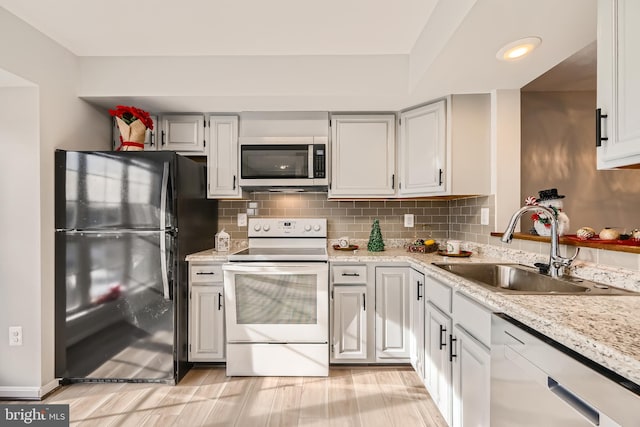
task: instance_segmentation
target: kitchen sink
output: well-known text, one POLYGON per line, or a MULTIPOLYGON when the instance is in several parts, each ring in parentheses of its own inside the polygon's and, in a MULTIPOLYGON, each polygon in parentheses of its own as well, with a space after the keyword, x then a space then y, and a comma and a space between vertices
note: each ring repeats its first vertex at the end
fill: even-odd
POLYGON ((517 264, 489 263, 434 263, 435 266, 478 284, 495 292, 515 294, 593 295, 640 295, 635 292, 595 282, 573 277, 554 278, 540 273, 535 269, 517 264))

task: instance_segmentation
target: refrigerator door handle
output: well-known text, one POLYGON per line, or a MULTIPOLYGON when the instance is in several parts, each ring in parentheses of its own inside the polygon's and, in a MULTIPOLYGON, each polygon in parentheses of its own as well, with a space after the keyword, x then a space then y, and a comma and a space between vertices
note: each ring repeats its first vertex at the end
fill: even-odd
MULTIPOLYGON (((164 232, 166 225, 166 212, 167 196, 169 172, 169 163, 165 161, 163 168, 160 207, 160 230, 164 232)), ((166 235, 160 238, 161 276, 162 276, 164 299, 169 300, 171 299, 170 294, 168 273, 167 264, 166 235)))

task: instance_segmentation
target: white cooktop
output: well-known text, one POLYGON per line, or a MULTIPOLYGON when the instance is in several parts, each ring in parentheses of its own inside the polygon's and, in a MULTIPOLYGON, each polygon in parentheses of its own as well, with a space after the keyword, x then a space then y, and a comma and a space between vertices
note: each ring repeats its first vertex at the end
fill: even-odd
POLYGON ((326 218, 250 218, 248 224, 249 248, 240 251, 229 255, 228 260, 233 262, 244 261, 328 261, 327 244, 327 223, 326 218))

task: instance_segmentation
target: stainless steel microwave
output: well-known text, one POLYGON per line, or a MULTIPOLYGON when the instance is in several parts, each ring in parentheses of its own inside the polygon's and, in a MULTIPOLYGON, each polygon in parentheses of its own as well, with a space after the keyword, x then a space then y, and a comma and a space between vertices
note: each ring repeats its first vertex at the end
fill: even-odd
POLYGON ((247 188, 266 187, 280 188, 285 187, 324 187, 328 185, 328 137, 245 137, 240 139, 240 186, 247 188))

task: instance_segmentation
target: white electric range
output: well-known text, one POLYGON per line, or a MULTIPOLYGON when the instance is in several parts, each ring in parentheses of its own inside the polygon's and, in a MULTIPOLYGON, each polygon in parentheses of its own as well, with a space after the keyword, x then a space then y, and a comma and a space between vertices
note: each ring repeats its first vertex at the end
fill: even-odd
POLYGON ((327 376, 329 363, 329 322, 328 286, 327 221, 323 218, 250 218, 248 223, 249 248, 228 256, 229 262, 223 266, 224 275, 227 352, 227 376, 327 376))

